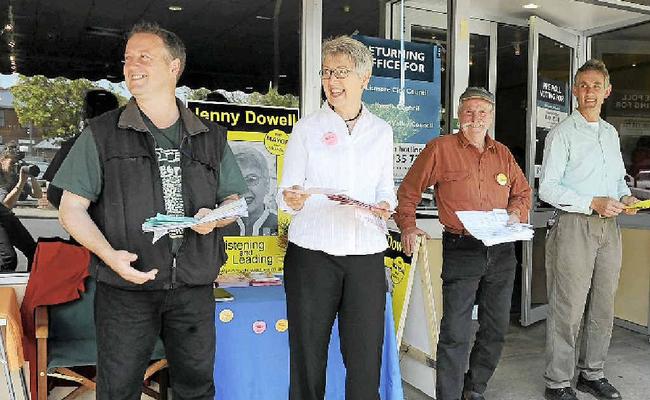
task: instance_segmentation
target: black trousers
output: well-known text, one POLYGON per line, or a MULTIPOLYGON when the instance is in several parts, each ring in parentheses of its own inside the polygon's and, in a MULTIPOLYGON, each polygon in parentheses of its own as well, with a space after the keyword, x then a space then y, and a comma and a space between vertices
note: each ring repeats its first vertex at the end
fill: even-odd
POLYGON ((470 236, 462 236, 443 232, 443 265, 442 269, 443 291, 443 313, 437 350, 437 400, 456 400, 461 398, 463 389, 480 393, 484 392, 500 358, 508 325, 516 262, 513 242, 487 247, 478 240, 470 236), (469 368, 467 363, 472 331, 471 313, 475 300, 478 300, 479 311, 478 316, 479 327, 474 345, 469 356, 469 368))
POLYGON ((290 400, 324 400, 328 349, 332 326, 338 313, 340 347, 346 369, 346 400, 379 400, 379 382, 383 340, 386 284, 384 269, 384 253, 366 255, 334 256, 322 252, 305 249, 289 242, 284 265, 284 274, 289 326, 290 361, 290 400))
POLYGON ((14 247, 21 251, 28 260, 28 271, 31 270, 31 266, 36 248, 36 243, 31 235, 19 218, 9 209, 0 203, 0 271, 4 272, 15 271, 17 267, 17 256, 14 247))
POLYGON ((162 338, 172 380, 173 397, 177 400, 213 400, 215 395, 213 376, 215 347, 214 299, 212 285, 179 288, 167 290, 143 291, 124 290, 98 282, 95 300, 95 318, 98 354, 97 377, 97 400, 140 400, 143 378, 158 337, 162 338))

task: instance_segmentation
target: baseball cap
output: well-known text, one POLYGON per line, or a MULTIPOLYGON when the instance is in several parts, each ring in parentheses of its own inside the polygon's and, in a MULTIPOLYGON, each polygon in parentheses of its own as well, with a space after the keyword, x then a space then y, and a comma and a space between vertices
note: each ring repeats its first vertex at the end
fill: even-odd
POLYGON ((484 88, 480 87, 468 87, 461 95, 459 99, 461 103, 466 100, 471 99, 481 99, 487 101, 494 106, 495 100, 494 95, 484 88))

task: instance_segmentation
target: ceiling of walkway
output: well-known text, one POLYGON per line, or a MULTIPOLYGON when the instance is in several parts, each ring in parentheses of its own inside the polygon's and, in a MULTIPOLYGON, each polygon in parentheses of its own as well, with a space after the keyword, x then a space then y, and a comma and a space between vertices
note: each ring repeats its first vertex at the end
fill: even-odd
MULTIPOLYGON (((18 72, 27 75, 65 76, 71 78, 84 77, 93 80, 105 78, 114 81, 121 81, 124 33, 138 20, 156 21, 164 27, 177 33, 185 41, 188 51, 188 65, 180 83, 192 87, 265 90, 276 75, 281 92, 299 93, 299 25, 302 0, 30 0, 0 0, 0 29, 10 23, 13 29, 0 31, 0 74, 12 73, 12 58, 18 72), (274 37, 278 39, 278 50, 274 50, 274 37), (181 11, 174 11, 175 6, 182 7, 181 11)), ((587 30, 650 16, 650 0, 617 1, 613 0, 470 0, 474 17, 520 24, 533 14, 559 26, 579 30, 587 30), (637 12, 603 7, 603 3, 620 3, 637 7, 637 12), (537 10, 525 10, 522 5, 532 2, 540 4, 537 10)), ((377 0, 323 0, 324 32, 373 34, 381 17, 377 0)), ((410 5, 431 9, 446 9, 446 0, 406 1, 410 5)), ((649 36, 646 29, 639 32, 645 41, 649 36)))

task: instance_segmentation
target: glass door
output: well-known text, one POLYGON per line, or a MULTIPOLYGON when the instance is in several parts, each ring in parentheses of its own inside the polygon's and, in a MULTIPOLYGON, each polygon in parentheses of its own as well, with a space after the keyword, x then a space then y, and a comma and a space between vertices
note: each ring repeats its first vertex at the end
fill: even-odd
MULTIPOLYGON (((438 92, 429 94, 439 102, 439 132, 443 134, 449 131, 449 123, 455 128, 457 121, 454 114, 452 121, 447 121, 446 77, 449 72, 447 66, 447 52, 448 48, 446 3, 443 5, 430 3, 426 9, 421 3, 416 4, 407 0, 402 7, 401 3, 392 4, 390 21, 386 27, 387 38, 413 43, 434 45, 440 60, 439 66, 440 84, 437 88, 438 92)), ((478 20, 470 20, 468 25, 469 31, 469 58, 468 65, 456 66, 456 76, 466 76, 469 86, 477 86, 484 87, 494 93, 496 86, 496 56, 497 48, 496 39, 497 25, 493 22, 478 20)), ((421 203, 418 208, 419 215, 437 215, 433 188, 428 188, 423 194, 421 203)), ((411 146, 418 148, 413 151, 418 153, 425 147, 426 141, 422 141, 411 146)), ((492 127, 489 134, 494 137, 494 132, 492 127)))
POLYGON ((571 89, 574 73, 578 66, 580 52, 578 36, 557 27, 533 15, 529 20, 527 113, 526 160, 526 175, 533 190, 533 202, 530 219, 535 231, 534 239, 523 244, 521 324, 526 326, 546 318, 547 306, 545 261, 545 241, 547 229, 546 224, 553 211, 551 206, 541 201, 538 196, 539 179, 546 136, 551 129, 573 110, 571 89))
MULTIPOLYGON (((447 44, 447 16, 445 7, 436 7, 433 3, 430 8, 424 8, 421 3, 411 5, 407 0, 404 7, 404 21, 403 25, 404 31, 403 40, 418 43, 427 43, 437 45, 441 50, 441 73, 442 81, 440 98, 442 102, 441 113, 441 132, 447 132, 447 121, 445 121, 446 95, 446 88, 444 84, 447 72, 446 64, 447 44)), ((469 24, 470 38, 469 49, 468 86, 477 86, 484 87, 494 94, 496 87, 496 81, 497 23, 481 20, 470 20, 469 24)), ((392 39, 401 40, 401 9, 395 4, 390 33, 392 39)), ((493 129, 489 133, 494 136, 493 129)))

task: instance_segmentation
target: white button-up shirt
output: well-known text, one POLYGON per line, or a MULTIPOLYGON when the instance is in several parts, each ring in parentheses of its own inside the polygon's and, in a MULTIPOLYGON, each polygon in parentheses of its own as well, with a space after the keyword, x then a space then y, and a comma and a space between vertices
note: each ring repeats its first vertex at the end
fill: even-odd
POLYGON ((386 122, 369 112, 365 106, 351 133, 349 133, 344 120, 325 103, 321 109, 300 119, 294 127, 285 152, 282 178, 277 200, 280 208, 294 215, 289 229, 288 240, 303 248, 323 251, 332 255, 360 255, 377 253, 386 250, 387 240, 384 232, 366 220, 369 211, 350 206, 341 206, 322 195, 313 195, 308 198, 300 211, 294 212, 285 204, 282 193, 283 188, 299 185, 305 188, 327 188, 343 190, 348 196, 373 205, 385 200, 393 210, 396 205, 393 176, 393 131, 386 122))

